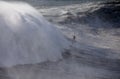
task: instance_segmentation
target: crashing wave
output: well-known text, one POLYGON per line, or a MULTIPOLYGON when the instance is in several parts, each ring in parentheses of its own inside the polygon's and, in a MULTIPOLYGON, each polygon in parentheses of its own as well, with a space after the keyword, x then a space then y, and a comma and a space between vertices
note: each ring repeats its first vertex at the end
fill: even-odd
POLYGON ((29 5, 25 3, 13 3, 0 1, 0 66, 11 66, 19 64, 31 64, 38 63, 46 61, 55 61, 62 58, 61 52, 62 53, 64 49, 64 48, 68 47, 68 42, 65 38, 60 32, 59 30, 54 27, 55 26, 51 24, 44 19, 34 8, 29 5))

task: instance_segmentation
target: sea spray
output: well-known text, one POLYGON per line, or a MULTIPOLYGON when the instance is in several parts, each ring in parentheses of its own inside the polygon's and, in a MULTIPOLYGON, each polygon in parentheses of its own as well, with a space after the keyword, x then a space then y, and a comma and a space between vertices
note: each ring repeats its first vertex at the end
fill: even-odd
POLYGON ((56 29, 54 25, 50 24, 49 22, 45 20, 43 16, 35 9, 26 3, 7 2, 1 1, 0 2, 0 66, 3 67, 8 67, 21 64, 31 64, 38 63, 46 61, 54 61, 58 60, 62 58, 62 55, 61 55, 64 49, 64 48, 68 47, 68 42, 58 29, 56 29))

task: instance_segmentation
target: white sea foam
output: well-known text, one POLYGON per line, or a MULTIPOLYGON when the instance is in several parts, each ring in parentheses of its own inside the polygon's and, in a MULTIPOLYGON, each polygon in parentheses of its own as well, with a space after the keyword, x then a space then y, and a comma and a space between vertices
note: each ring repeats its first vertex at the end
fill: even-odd
POLYGON ((64 48, 65 48, 68 46, 68 42, 60 32, 59 30, 54 27, 55 26, 51 24, 45 20, 43 16, 32 7, 29 5, 25 3, 15 3, 0 1, 0 66, 11 66, 19 64, 27 64, 38 63, 46 61, 55 61, 61 58, 62 58, 61 54, 64 48))

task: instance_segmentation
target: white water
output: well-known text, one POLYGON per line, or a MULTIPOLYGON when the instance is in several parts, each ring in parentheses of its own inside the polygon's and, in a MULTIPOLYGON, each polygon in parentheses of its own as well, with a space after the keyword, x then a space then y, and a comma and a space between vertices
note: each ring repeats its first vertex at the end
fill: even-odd
MULTIPOLYGON (((73 23, 69 22, 69 23, 62 26, 58 26, 67 37, 72 40, 73 33, 75 33, 76 37, 76 42, 73 41, 73 44, 70 50, 70 55, 66 58, 63 59, 59 61, 56 61, 62 58, 61 53, 64 50, 62 49, 68 47, 68 42, 60 32, 54 26, 48 22, 32 7, 27 4, 23 3, 16 3, 0 2, 0 63, 2 67, 8 66, 5 68, 1 68, 0 66, 0 79, 120 79, 119 74, 119 72, 117 73, 113 72, 115 71, 119 71, 119 61, 120 57, 119 50, 119 37, 115 36, 113 36, 108 32, 109 33, 104 32, 97 35, 92 34, 90 28, 87 24, 82 25, 82 24, 73 23), (50 61, 55 61, 57 62, 48 62, 50 61), (33 64, 35 63, 41 63, 39 64, 33 64), (26 65, 21 65, 21 64, 25 64, 26 65), (48 61, 46 62, 43 61, 48 61), (13 65, 18 65, 16 66, 13 65)), ((53 22, 54 23, 59 24, 59 21, 63 20, 63 23, 67 15, 69 15, 69 12, 73 14, 73 17, 80 11, 83 15, 92 8, 93 10, 97 8, 98 7, 99 8, 98 4, 94 3, 87 3, 83 4, 72 5, 64 6, 66 5, 53 7, 45 8, 41 8, 41 6, 37 7, 40 12, 48 19, 52 20, 53 22)), ((92 21, 91 22, 93 25, 93 22, 97 25, 101 24, 98 20, 94 21, 96 22, 92 21)))
POLYGON ((64 37, 59 31, 59 30, 54 27, 55 26, 51 24, 44 19, 34 8, 29 5, 25 3, 11 3, 0 1, 0 66, 7 66, 7 67, 16 65, 21 64, 29 64, 38 63, 46 61, 54 61, 58 60, 62 58, 61 54, 66 47, 68 46, 68 42, 64 37))

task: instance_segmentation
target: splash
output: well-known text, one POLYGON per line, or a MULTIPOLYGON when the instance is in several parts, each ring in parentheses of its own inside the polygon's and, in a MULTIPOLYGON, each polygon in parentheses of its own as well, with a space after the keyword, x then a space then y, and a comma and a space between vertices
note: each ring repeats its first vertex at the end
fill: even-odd
POLYGON ((65 38, 60 32, 59 30, 54 27, 55 26, 51 24, 45 20, 43 16, 41 16, 39 12, 32 7, 26 3, 15 3, 0 1, 0 66, 7 66, 7 67, 16 65, 21 64, 31 64, 38 63, 46 61, 55 61, 62 58, 61 54, 64 48, 65 48, 68 46, 68 42, 65 38))

